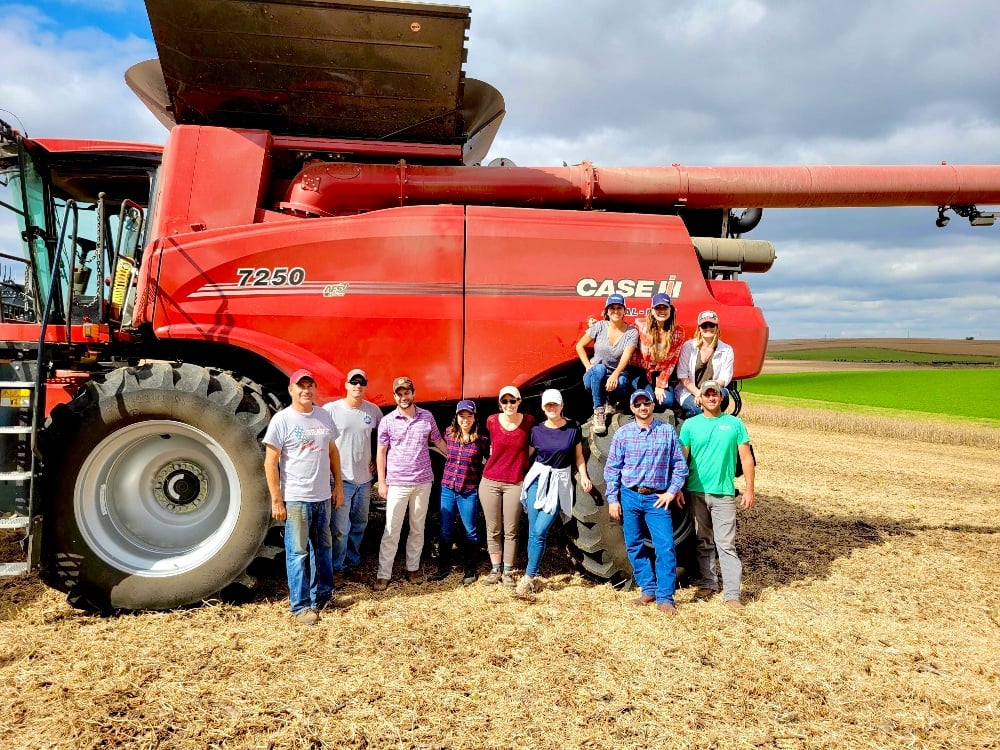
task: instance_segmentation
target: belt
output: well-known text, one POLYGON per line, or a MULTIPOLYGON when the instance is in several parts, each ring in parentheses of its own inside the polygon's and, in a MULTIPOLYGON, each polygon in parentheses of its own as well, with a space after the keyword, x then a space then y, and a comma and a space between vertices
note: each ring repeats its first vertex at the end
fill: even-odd
POLYGON ((628 488, 642 495, 663 494, 667 489, 658 489, 649 487, 639 486, 628 488))

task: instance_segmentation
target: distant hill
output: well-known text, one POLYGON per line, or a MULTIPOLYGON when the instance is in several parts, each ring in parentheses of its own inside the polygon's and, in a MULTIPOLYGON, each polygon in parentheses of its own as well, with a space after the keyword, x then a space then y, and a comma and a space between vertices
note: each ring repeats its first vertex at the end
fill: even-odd
POLYGON ((960 356, 1000 357, 1000 340, 966 340, 919 338, 869 338, 843 339, 823 338, 821 339, 796 339, 770 340, 768 344, 768 354, 833 348, 838 349, 855 347, 884 349, 929 354, 960 356))

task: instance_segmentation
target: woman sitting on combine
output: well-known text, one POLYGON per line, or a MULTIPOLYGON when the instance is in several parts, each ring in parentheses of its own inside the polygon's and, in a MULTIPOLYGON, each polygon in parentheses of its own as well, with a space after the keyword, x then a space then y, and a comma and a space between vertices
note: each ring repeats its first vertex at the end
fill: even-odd
MULTIPOLYGON (((705 310, 698 314, 698 329, 693 339, 686 342, 682 346, 677 367, 678 383, 675 390, 677 404, 682 408, 685 418, 702 413, 700 390, 702 383, 711 380, 717 381, 721 386, 726 386, 731 382, 733 375, 734 351, 731 346, 721 341, 721 331, 717 314, 711 310, 705 310)), ((729 403, 729 390, 723 387, 722 411, 725 411, 729 403)))
POLYGON ((633 390, 645 390, 653 403, 655 411, 662 412, 674 405, 674 395, 669 381, 679 358, 685 335, 684 328, 676 324, 676 315, 670 295, 659 293, 652 297, 650 308, 646 311, 645 322, 638 328, 639 346, 633 361, 642 368, 643 372, 635 381, 633 390))
POLYGON ((605 414, 610 395, 614 395, 619 402, 627 400, 630 384, 626 368, 638 344, 638 331, 625 322, 625 300, 621 294, 611 294, 607 299, 602 319, 591 325, 576 344, 576 351, 586 370, 582 381, 592 397, 594 409, 592 427, 593 434, 602 434, 606 433, 605 414), (593 355, 589 357, 585 348, 593 344, 593 355))

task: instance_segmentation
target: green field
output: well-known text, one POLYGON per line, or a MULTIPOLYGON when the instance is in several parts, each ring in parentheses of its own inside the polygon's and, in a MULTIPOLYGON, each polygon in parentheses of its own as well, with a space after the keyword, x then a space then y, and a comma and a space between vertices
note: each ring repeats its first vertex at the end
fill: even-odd
POLYGON ((858 405, 980 419, 997 419, 1000 405, 1000 369, 918 369, 770 374, 743 381, 742 391, 747 394, 762 394, 836 403, 858 405))
POLYGON ((905 363, 926 364, 937 362, 954 363, 999 364, 1000 360, 995 357, 971 355, 960 355, 906 351, 897 349, 858 347, 844 347, 840 348, 826 348, 808 349, 768 353, 768 358, 780 360, 800 360, 838 362, 905 363))

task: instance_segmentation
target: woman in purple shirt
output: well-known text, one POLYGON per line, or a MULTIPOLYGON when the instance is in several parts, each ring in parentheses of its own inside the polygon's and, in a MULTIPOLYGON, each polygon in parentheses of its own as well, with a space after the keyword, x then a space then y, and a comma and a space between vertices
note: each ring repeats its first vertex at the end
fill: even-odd
POLYGON ((546 547, 547 534, 559 513, 567 520, 571 513, 574 493, 571 474, 572 466, 576 464, 582 490, 589 493, 593 486, 588 475, 582 448, 582 429, 578 423, 563 416, 563 397, 557 389, 548 389, 542 393, 542 406, 547 420, 531 429, 531 444, 536 452, 535 460, 524 479, 521 499, 528 517, 529 533, 527 546, 528 560, 524 575, 514 591, 517 596, 526 597, 536 592, 540 563, 546 547))

